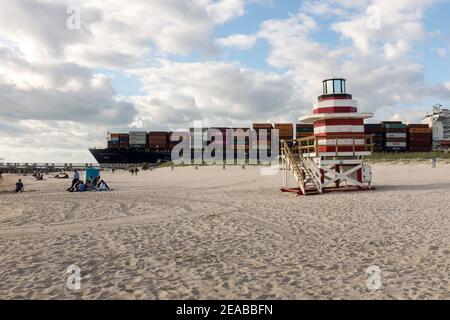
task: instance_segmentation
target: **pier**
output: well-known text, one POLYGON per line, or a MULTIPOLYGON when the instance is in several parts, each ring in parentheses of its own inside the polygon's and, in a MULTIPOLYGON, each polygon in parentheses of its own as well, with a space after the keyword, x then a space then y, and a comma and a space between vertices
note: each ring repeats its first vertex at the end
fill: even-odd
POLYGON ((10 173, 15 173, 19 172, 22 173, 26 173, 38 171, 48 172, 69 171, 76 169, 81 170, 88 168, 100 168, 99 164, 93 163, 0 163, 0 171, 10 173))

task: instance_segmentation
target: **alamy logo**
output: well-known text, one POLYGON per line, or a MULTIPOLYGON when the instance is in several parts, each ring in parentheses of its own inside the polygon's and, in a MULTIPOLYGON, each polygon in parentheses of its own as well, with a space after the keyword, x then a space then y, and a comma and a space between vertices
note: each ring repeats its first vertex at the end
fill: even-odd
POLYGON ((371 30, 380 30, 381 28, 381 11, 379 7, 375 5, 372 5, 367 8, 366 12, 368 16, 366 23, 367 28, 371 30))
MULTIPOLYGON (((200 127, 195 127, 189 132, 173 132, 171 136, 171 143, 176 143, 173 148, 171 154, 172 161, 175 165, 186 164, 195 164, 199 165, 204 164, 210 165, 217 164, 248 164, 253 165, 262 164, 267 165, 274 164, 278 164, 279 158, 279 130, 275 129, 270 131, 265 129, 257 131, 250 129, 208 129, 200 127)), ((270 175, 278 171, 272 168, 264 175, 270 175)))
POLYGON ((80 30, 81 28, 81 8, 75 5, 71 5, 67 7, 67 11, 66 11, 69 16, 66 21, 66 27, 70 30, 80 30))
POLYGON ((67 268, 66 273, 70 274, 67 279, 66 284, 67 289, 72 291, 75 290, 80 290, 81 288, 81 269, 76 265, 71 265, 67 268))
POLYGON ((380 290, 381 288, 381 270, 379 266, 371 265, 373 266, 368 267, 366 271, 367 274, 369 274, 369 278, 367 280, 367 288, 372 291, 380 290))

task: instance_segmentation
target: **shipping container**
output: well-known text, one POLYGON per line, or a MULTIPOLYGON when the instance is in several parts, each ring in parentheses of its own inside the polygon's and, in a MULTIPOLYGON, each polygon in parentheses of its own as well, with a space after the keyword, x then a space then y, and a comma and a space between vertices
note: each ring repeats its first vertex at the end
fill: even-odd
POLYGON ((167 150, 169 147, 169 133, 167 132, 149 132, 148 135, 148 147, 153 150, 167 150))
POLYGON ((409 123, 408 128, 429 128, 429 125, 427 124, 410 124, 409 123))
POLYGON ((258 144, 253 146, 253 148, 257 148, 259 144, 260 146, 261 149, 266 149, 270 148, 271 142, 271 130, 273 129, 273 125, 269 123, 253 123, 253 128, 256 133, 257 140, 258 144), (266 138, 263 138, 260 142, 260 135, 263 135, 266 134, 266 138))
POLYGON ((108 149, 119 149, 119 147, 120 147, 118 142, 112 141, 108 141, 108 149))
POLYGON ((385 124, 384 127, 386 129, 405 129, 406 131, 406 126, 405 124, 401 124, 387 123, 389 124, 385 124))
POLYGON ((402 124, 402 121, 383 121, 381 124, 383 125, 392 124, 402 124))
POLYGON ((221 132, 222 136, 222 142, 219 141, 215 141, 211 135, 210 140, 210 142, 216 144, 214 145, 219 145, 222 143, 225 149, 225 147, 228 141, 228 136, 227 131, 231 129, 228 127, 211 127, 210 130, 216 130, 221 132))
POLYGON ((407 145, 405 140, 405 142, 388 142, 388 141, 385 143, 386 147, 386 148, 395 147, 399 147, 406 148, 407 145))
POLYGON ((253 129, 266 129, 270 130, 273 129, 273 125, 270 123, 254 123, 253 125, 253 129))
POLYGON ((406 139, 407 137, 406 131, 405 133, 400 133, 386 132, 386 138, 401 138, 406 139))
POLYGON ((296 124, 296 132, 298 133, 307 132, 307 133, 315 131, 314 130, 314 125, 312 124, 296 124))
POLYGON ((120 134, 119 137, 119 141, 129 141, 129 134, 120 134))
POLYGON ((288 139, 292 140, 294 135, 293 128, 293 124, 291 123, 278 123, 274 125, 274 128, 279 130, 279 133, 280 139, 288 139))
POLYGON ((390 137, 385 139, 386 143, 389 142, 402 142, 407 143, 407 139, 405 138, 398 138, 394 137, 390 137))
POLYGON ((234 136, 235 137, 234 140, 235 145, 240 146, 242 146, 243 145, 248 147, 249 145, 250 137, 251 131, 250 133, 250 128, 232 128, 234 136))
POLYGON ((431 128, 409 128, 409 133, 413 134, 414 133, 430 133, 431 135, 431 128))
POLYGON ((385 128, 384 133, 407 133, 407 132, 406 128, 388 128, 390 129, 386 129, 385 128))

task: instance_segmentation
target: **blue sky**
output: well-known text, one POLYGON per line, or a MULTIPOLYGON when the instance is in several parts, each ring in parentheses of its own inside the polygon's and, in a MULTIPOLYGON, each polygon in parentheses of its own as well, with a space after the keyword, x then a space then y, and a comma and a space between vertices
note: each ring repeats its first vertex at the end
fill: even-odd
MULTIPOLYGON (((450 57, 440 57, 432 48, 444 48, 450 52, 450 33, 448 19, 450 12, 450 1, 443 0, 438 2, 426 10, 424 20, 426 31, 430 33, 425 41, 418 44, 414 47, 415 62, 420 63, 423 67, 425 81, 430 84, 437 84, 449 81, 450 57)), ((256 34, 264 21, 272 19, 285 19, 297 13, 302 5, 303 1, 281 0, 276 0, 270 3, 258 3, 252 2, 245 8, 245 14, 216 27, 214 37, 219 38, 226 37, 233 34, 256 34)), ((251 50, 239 50, 228 48, 213 55, 208 55, 194 49, 190 54, 185 55, 167 54, 169 60, 180 62, 224 61, 238 63, 244 67, 269 72, 283 73, 287 69, 274 67, 267 63, 267 58, 270 52, 270 45, 265 40, 259 40, 251 50)), ((123 74, 123 72, 109 71, 105 72, 112 76, 114 85, 119 95, 128 96, 140 94, 141 83, 138 77, 123 74)), ((330 28, 330 24, 338 20, 332 17, 324 17, 317 20, 320 29, 312 37, 317 41, 331 47, 351 41, 343 38, 330 28)), ((99 72, 105 71, 99 68, 99 72)))

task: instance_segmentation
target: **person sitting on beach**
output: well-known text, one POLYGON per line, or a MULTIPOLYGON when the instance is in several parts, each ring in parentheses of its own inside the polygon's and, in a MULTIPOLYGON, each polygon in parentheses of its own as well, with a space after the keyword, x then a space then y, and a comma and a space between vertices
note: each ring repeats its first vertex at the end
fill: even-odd
POLYGON ((79 181, 76 191, 79 192, 85 192, 86 190, 86 186, 83 181, 79 181))
POLYGON ((100 183, 100 176, 97 176, 93 181, 93 186, 94 188, 98 188, 100 183))
POLYGON ((14 191, 15 193, 24 192, 24 186, 21 179, 18 179, 18 181, 15 185, 15 189, 14 191))
POLYGON ((78 186, 79 186, 81 181, 79 181, 72 187, 67 189, 67 191, 72 192, 76 192, 78 190, 78 186))
POLYGON ((109 187, 104 180, 101 180, 96 191, 109 191, 110 189, 109 187))

